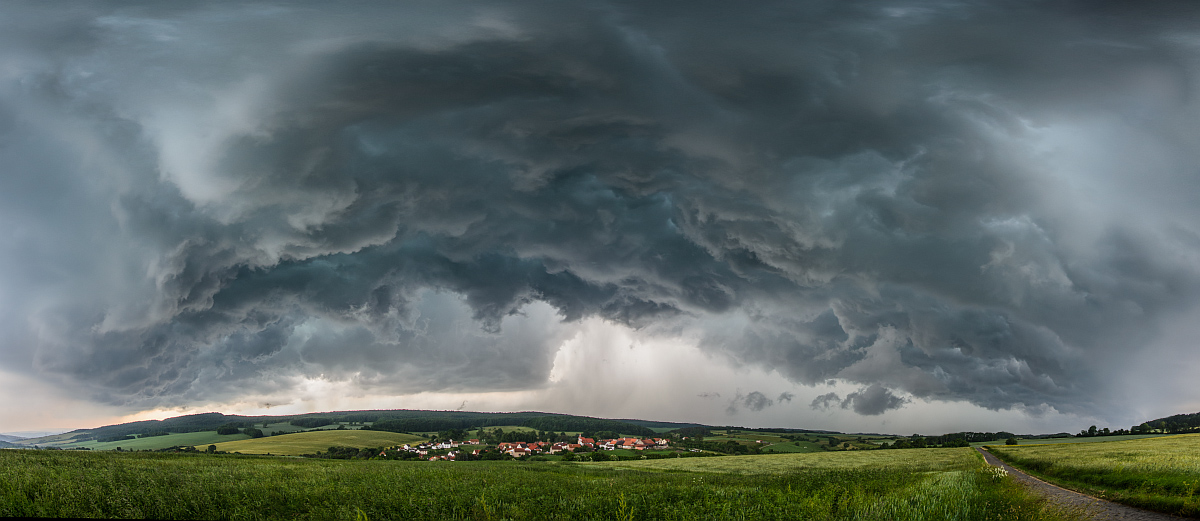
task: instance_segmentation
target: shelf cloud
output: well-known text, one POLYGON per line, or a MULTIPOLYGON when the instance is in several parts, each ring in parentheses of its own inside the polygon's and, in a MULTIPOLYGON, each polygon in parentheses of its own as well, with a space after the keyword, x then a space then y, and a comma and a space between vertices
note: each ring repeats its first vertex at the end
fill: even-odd
MULTIPOLYGON (((558 351, 584 319, 599 318, 647 337, 687 339, 717 363, 771 370, 801 387, 842 381, 856 392, 818 396, 810 408, 875 417, 917 401, 969 403, 990 410, 1055 411, 1125 420, 1140 406, 1124 391, 1157 369, 1143 360, 1191 360, 1191 349, 1162 340, 1164 330, 1193 320, 1200 287, 1200 116, 1194 91, 1200 46, 1197 6, 1184 2, 829 2, 730 4, 711 2, 511 2, 332 5, 318 2, 211 4, 13 2, 0 12, 0 331, 0 367, 70 387, 98 402, 141 408, 217 402, 245 394, 286 394, 298 379, 331 378, 374 393, 487 392, 545 388, 558 351)), ((793 391, 740 393, 713 381, 710 397, 731 396, 730 412, 792 407, 793 391)))

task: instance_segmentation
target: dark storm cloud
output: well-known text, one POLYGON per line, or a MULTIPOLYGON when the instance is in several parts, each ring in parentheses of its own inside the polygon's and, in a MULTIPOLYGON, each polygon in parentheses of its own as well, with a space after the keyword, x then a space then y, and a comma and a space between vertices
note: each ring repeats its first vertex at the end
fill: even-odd
MULTIPOLYGON (((866 386, 843 400, 827 394, 811 404, 872 415, 904 405, 892 389, 920 398, 967 401, 990 408, 1051 406, 1069 412, 1096 413, 1100 389, 1134 345, 1152 345, 1156 327, 1194 304, 1200 286, 1195 161, 1196 12, 1189 4, 1164 3, 1128 11, 1116 4, 988 2, 682 4, 598 3, 589 8, 532 2, 409 6, 381 3, 334 9, 322 4, 258 5, 74 4, 75 10, 16 3, 4 7, 0 111, 0 218, 10 225, 0 240, 6 364, 61 376, 111 401, 160 403, 287 389, 290 376, 344 378, 395 391, 521 389, 543 384, 568 323, 592 315, 649 331, 703 331, 704 347, 810 385, 836 378, 866 386), (1130 147, 1126 165, 1054 156, 1070 139, 1130 147)), ((758 411, 777 401, 755 391, 733 402, 758 411)))
POLYGON ((836 393, 831 392, 818 396, 811 402, 810 407, 816 410, 827 410, 838 404, 842 401, 839 395, 836 393))
POLYGON ((851 408, 855 412, 861 415, 879 415, 889 410, 902 407, 909 400, 893 395, 891 391, 877 384, 873 384, 858 391, 851 393, 842 401, 841 408, 851 408))
POLYGON ((848 394, 844 400, 836 393, 827 393, 819 396, 810 403, 810 409, 827 411, 836 406, 842 409, 850 409, 861 415, 879 415, 889 410, 900 408, 911 400, 893 394, 889 389, 875 383, 848 394))
POLYGON ((747 394, 738 393, 730 402, 726 409, 726 413, 732 415, 737 413, 739 409, 743 408, 757 412, 774 405, 775 401, 759 391, 753 391, 747 394))

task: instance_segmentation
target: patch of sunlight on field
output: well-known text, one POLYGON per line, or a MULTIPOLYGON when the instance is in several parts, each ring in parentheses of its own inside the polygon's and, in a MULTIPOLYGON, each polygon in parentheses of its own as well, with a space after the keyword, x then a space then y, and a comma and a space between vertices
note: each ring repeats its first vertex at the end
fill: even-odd
POLYGON ((682 471, 744 474, 778 474, 813 469, 827 469, 834 470, 868 468, 890 468, 910 470, 915 472, 932 471, 965 470, 980 466, 979 457, 970 448, 946 448, 942 449, 912 449, 826 452, 818 453, 678 458, 591 463, 583 464, 633 468, 643 470, 682 471))
POLYGON ((118 446, 124 450, 154 450, 179 446, 192 446, 202 444, 210 444, 250 439, 248 435, 242 434, 220 435, 213 431, 202 431, 198 432, 181 433, 111 442, 99 442, 93 441, 71 444, 66 447, 86 447, 93 450, 115 450, 118 446))
POLYGON ((71 443, 72 438, 79 433, 71 432, 46 436, 15 441, 14 444, 24 446, 60 446, 71 443))
MULTIPOLYGON (((421 437, 413 435, 380 431, 358 430, 331 430, 327 431, 313 431, 220 443, 215 444, 219 451, 256 454, 291 455, 311 454, 327 450, 332 446, 363 448, 372 447, 383 447, 425 441, 421 437)), ((207 446, 197 446, 197 450, 205 450, 207 446)))

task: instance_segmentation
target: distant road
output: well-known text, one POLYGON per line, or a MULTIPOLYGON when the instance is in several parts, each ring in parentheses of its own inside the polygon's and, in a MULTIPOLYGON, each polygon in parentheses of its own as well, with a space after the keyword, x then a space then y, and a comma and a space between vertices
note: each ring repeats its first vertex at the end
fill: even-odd
POLYGON ((1054 485, 1029 475, 1005 463, 982 447, 974 448, 981 453, 989 464, 1003 468, 1017 481, 1039 493, 1047 496, 1053 503, 1071 509, 1081 509, 1089 514, 1090 519, 1106 521, 1176 521, 1184 518, 1136 508, 1093 497, 1054 485))

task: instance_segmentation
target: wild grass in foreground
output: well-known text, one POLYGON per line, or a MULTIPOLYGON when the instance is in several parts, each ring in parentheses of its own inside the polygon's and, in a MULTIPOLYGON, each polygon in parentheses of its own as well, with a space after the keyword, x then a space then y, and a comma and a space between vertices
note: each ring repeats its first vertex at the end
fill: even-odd
POLYGON ((1200 517, 1200 433, 1144 439, 1073 445, 1035 445, 1012 447, 990 447, 991 452, 1017 467, 1056 483, 1100 497, 1134 506, 1190 517, 1200 517))
MULTIPOLYGON (((363 514, 370 519, 688 519, 1040 520, 1059 519, 1011 480, 986 467, 966 448, 955 454, 941 454, 937 462, 912 468, 870 462, 856 465, 805 467, 801 455, 775 456, 795 459, 795 470, 775 469, 768 473, 700 472, 628 468, 620 465, 510 462, 443 462, 351 461, 223 455, 0 450, 0 516, 143 518, 174 519, 357 519, 363 514)), ((718 458, 695 458, 690 461, 705 462, 718 458)))

